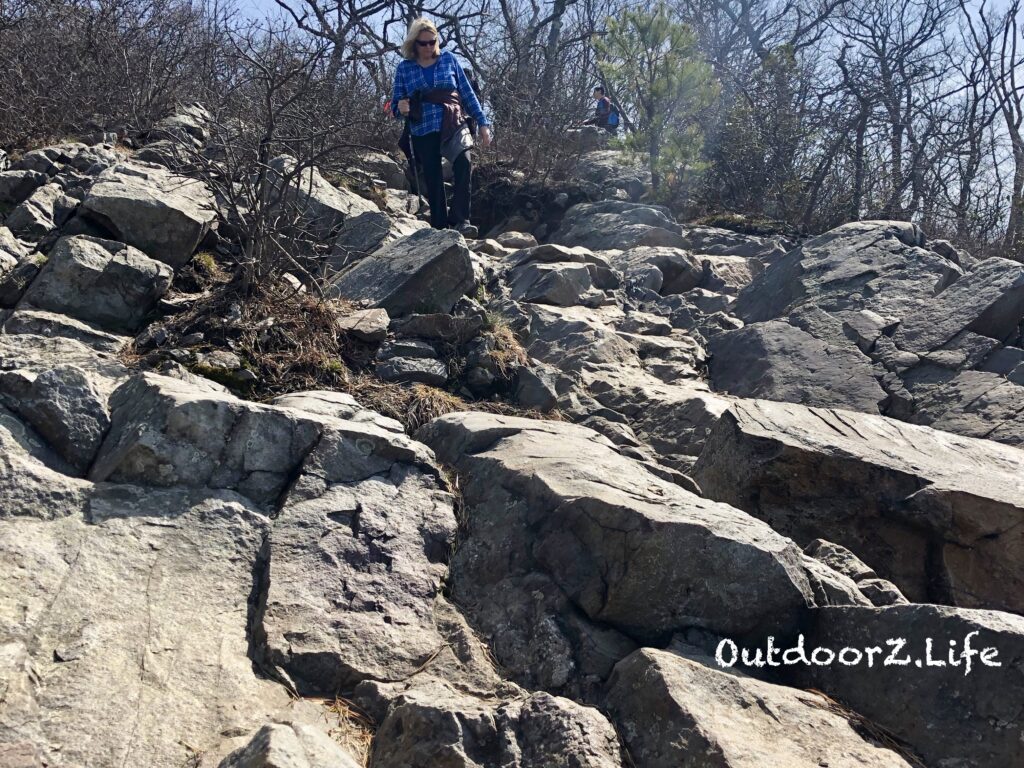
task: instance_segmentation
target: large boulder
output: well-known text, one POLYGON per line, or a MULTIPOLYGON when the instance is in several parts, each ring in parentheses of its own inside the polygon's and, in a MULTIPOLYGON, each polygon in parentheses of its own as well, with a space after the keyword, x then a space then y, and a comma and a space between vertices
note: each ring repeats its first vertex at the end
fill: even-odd
POLYGON ((215 220, 216 214, 213 196, 203 183, 171 172, 159 166, 133 162, 124 162, 111 167, 99 175, 81 206, 81 214, 97 223, 118 239, 141 250, 150 257, 176 268, 186 263, 215 220))
POLYGON ((928 766, 1015 766, 1024 764, 1024 727, 1019 706, 1024 699, 1024 617, 1004 613, 926 605, 900 605, 883 608, 837 607, 820 609, 805 644, 807 649, 826 648, 835 654, 846 648, 846 663, 801 666, 803 684, 829 694, 911 746, 928 766), (963 655, 970 646, 969 658, 963 655))
POLYGON ((256 732, 247 744, 232 752, 219 763, 218 768, 358 768, 359 764, 328 735, 318 728, 299 722, 269 723, 256 732))
POLYGON ((396 681, 409 677, 440 651, 446 642, 436 625, 434 603, 447 570, 445 564, 455 535, 456 523, 451 495, 443 491, 429 453, 400 433, 387 432, 365 423, 325 421, 324 435, 306 461, 277 518, 267 546, 266 598, 259 617, 259 642, 264 663, 284 673, 301 692, 328 695, 351 688, 363 680, 396 681))
POLYGON ((390 216, 383 211, 373 210, 353 214, 345 218, 341 226, 330 255, 325 261, 325 266, 334 272, 341 271, 383 247, 392 243, 418 230, 428 228, 428 224, 418 219, 390 216))
POLYGON ((328 241, 336 236, 345 221, 350 217, 369 212, 378 212, 378 207, 370 201, 343 187, 334 186, 324 178, 316 167, 308 167, 298 170, 295 158, 285 155, 270 160, 268 178, 278 206, 285 216, 293 220, 302 237, 328 241))
POLYGON ((8 215, 4 224, 16 235, 27 240, 37 241, 64 224, 70 217, 78 205, 78 201, 65 195, 59 184, 51 183, 43 186, 34 191, 32 195, 8 215))
POLYGON ((5 170, 0 172, 0 204, 7 206, 17 206, 30 197, 35 190, 47 182, 48 178, 45 174, 28 170, 5 170))
POLYGON ((61 365, 42 372, 21 369, 0 372, 0 400, 29 424, 80 474, 84 474, 94 458, 109 425, 109 417, 106 410, 106 398, 98 392, 92 380, 80 368, 70 365, 61 365))
POLYGON ((565 766, 569 768, 618 768, 622 765, 617 737, 612 726, 599 711, 560 697, 522 691, 514 698, 501 699, 474 697, 440 682, 402 692, 394 697, 377 731, 370 768, 432 768, 443 765, 489 768, 532 768, 536 766, 565 766))
POLYGON ((331 295, 355 301, 364 301, 386 310, 392 318, 415 313, 449 313, 460 297, 473 289, 475 280, 469 251, 462 236, 453 230, 422 229, 394 242, 359 262, 332 282, 330 289, 331 295))
POLYGON ((719 420, 693 470, 705 495, 742 508, 803 545, 822 537, 848 548, 884 578, 894 582, 911 600, 1024 611, 1024 580, 1019 565, 1024 555, 1024 452, 995 443, 952 435, 878 416, 763 401, 739 401, 719 420))
POLYGON ((763 768, 770 765, 797 768, 910 768, 910 764, 896 753, 864 738, 847 718, 834 711, 825 696, 765 682, 712 667, 713 659, 700 657, 692 659, 666 651, 644 648, 618 663, 609 682, 608 703, 636 768, 763 768))
POLYGON ((25 304, 48 311, 66 314, 109 330, 130 332, 136 330, 170 286, 172 271, 167 265, 151 258, 134 247, 117 242, 85 236, 64 237, 54 246, 45 265, 22 299, 25 304))
POLYGON ((628 249, 640 246, 657 246, 686 247, 679 228, 666 207, 611 200, 594 203, 581 203, 570 208, 564 216, 559 229, 549 240, 554 243, 572 246, 581 246, 593 250, 628 249))
POLYGON ((0 687, 5 691, 0 712, 0 745, 31 743, 42 755, 37 765, 145 765, 157 768, 177 768, 199 758, 218 760, 232 734, 248 733, 274 717, 301 715, 304 705, 292 706, 285 688, 255 675, 248 653, 247 623, 254 574, 270 521, 238 495, 172 490, 156 491, 126 486, 96 486, 80 481, 88 498, 88 522, 83 510, 54 520, 18 518, 0 520, 0 687))
POLYGON ((650 268, 657 269, 662 278, 660 287, 655 289, 665 295, 683 293, 699 285, 705 272, 702 262, 683 248, 667 247, 641 246, 627 250, 614 256, 611 260, 613 266, 622 271, 627 278, 642 279, 650 268))
POLYGON ((745 234, 723 228, 710 226, 694 226, 686 225, 682 231, 685 247, 698 254, 714 256, 726 256, 756 259, 769 263, 777 259, 786 253, 788 244, 783 237, 775 236, 761 236, 745 234))
POLYGON ((814 600, 801 554, 792 542, 734 508, 704 500, 648 472, 642 465, 621 455, 612 442, 581 426, 476 413, 457 413, 437 418, 417 434, 460 474, 468 531, 451 564, 454 595, 492 644, 499 661, 524 684, 554 690, 581 690, 607 677, 613 664, 631 649, 629 640, 659 641, 689 626, 737 636, 766 631, 787 634, 814 600))
POLYGON ((751 325, 713 337, 708 344, 710 380, 715 389, 739 397, 769 399, 815 406, 844 408, 877 413, 888 396, 876 380, 871 360, 854 346, 829 344, 786 322, 771 321, 751 325))

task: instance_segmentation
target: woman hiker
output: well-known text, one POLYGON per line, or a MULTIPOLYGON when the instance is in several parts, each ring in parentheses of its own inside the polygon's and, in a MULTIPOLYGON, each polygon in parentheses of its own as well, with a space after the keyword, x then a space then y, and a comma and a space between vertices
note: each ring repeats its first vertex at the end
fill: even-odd
POLYGON ((478 122, 480 144, 485 147, 491 143, 490 124, 460 64, 451 52, 441 52, 437 28, 429 19, 419 18, 411 23, 402 48, 403 58, 396 71, 390 111, 398 118, 408 118, 408 127, 411 134, 411 157, 421 166, 429 205, 431 225, 437 229, 452 228, 469 237, 476 237, 476 229, 469 223, 471 186, 471 148, 474 142, 465 121, 471 116, 478 122), (449 212, 442 175, 442 157, 447 157, 452 164, 454 176, 454 195, 449 212))

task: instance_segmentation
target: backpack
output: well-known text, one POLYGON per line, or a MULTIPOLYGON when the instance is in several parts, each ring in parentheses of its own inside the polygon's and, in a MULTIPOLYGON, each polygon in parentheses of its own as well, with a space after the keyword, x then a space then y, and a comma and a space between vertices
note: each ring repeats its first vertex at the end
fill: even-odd
POLYGON ((609 114, 608 119, 608 126, 618 126, 620 121, 620 116, 618 111, 616 107, 612 104, 609 114))

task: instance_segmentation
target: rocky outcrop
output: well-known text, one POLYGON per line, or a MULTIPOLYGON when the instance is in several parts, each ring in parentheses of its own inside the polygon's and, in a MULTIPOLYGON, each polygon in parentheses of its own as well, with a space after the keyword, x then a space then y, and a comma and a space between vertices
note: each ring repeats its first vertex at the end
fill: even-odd
POLYGON ((327 735, 317 728, 301 723, 286 722, 266 724, 253 736, 249 743, 230 754, 219 763, 218 768, 358 768, 358 763, 327 735))
POLYGON ((906 222, 854 222, 813 238, 775 262, 741 291, 731 311, 748 325, 716 339, 712 359, 712 378, 715 388, 732 394, 875 412, 878 404, 884 414, 968 436, 986 438, 1016 445, 1024 444, 1024 420, 1020 384, 999 373, 999 362, 986 362, 1020 346, 1024 323, 1024 266, 998 257, 979 262, 966 273, 956 253, 939 242, 930 246, 919 228, 906 222), (798 349, 820 348, 795 371, 792 345, 760 345, 758 366, 766 372, 764 382, 753 381, 749 372, 750 352, 746 338, 782 334, 803 340, 798 349), (847 390, 859 380, 862 393, 882 387, 886 398, 856 396, 847 390), (815 339, 814 343, 784 326, 792 326, 815 339), (847 371, 858 372, 847 380, 847 371))
MULTIPOLYGON (((881 608, 839 607, 822 609, 807 640, 807 648, 825 647, 835 653, 850 647, 862 655, 856 665, 804 666, 804 683, 835 697, 909 744, 928 765, 1014 766, 1024 761, 1024 728, 1019 707, 1024 693, 1024 618, 992 611, 956 609, 930 605, 906 605, 881 608), (877 648, 872 665, 866 661, 870 648, 877 648), (896 661, 884 663, 890 655, 896 661)), ((847 651, 847 660, 858 657, 847 651)))
POLYGON ((773 765, 801 768, 884 768, 909 768, 910 763, 890 750, 866 740, 832 703, 821 695, 756 680, 741 674, 716 669, 711 658, 692 659, 666 651, 643 648, 617 664, 609 683, 608 702, 634 763, 645 768, 756 768, 773 765))
POLYGON ((893 581, 910 600, 1024 612, 1019 561, 1024 554, 1021 522, 1024 518, 1024 451, 986 441, 962 438, 876 416, 763 401, 737 402, 716 425, 692 473, 706 495, 734 505, 768 522, 776 530, 802 544, 825 537, 851 550, 885 579, 893 581))
POLYGON ((185 264, 210 228, 216 216, 213 197, 203 183, 170 172, 163 168, 150 164, 124 162, 110 168, 99 175, 82 204, 82 215, 96 222, 115 238, 140 250, 148 256, 176 268, 185 264))
POLYGON ((584 427, 462 412, 439 418, 422 429, 418 435, 463 477, 463 501, 469 515, 469 530, 452 563, 454 596, 487 636, 499 660, 522 684, 558 692, 584 690, 607 677, 613 664, 629 652, 634 643, 656 643, 689 626, 737 636, 766 632, 786 632, 815 601, 801 557, 793 542, 734 508, 709 502, 651 474, 643 466, 621 455, 611 442, 584 427), (672 557, 671 552, 691 552, 686 559, 672 557))
POLYGON ((551 236, 550 242, 572 246, 578 246, 594 250, 617 249, 628 249, 640 246, 659 246, 686 247, 678 224, 664 207, 612 200, 594 203, 581 203, 569 209, 563 217, 560 229, 551 236))
POLYGON ((46 263, 23 297, 23 303, 31 307, 67 315, 112 331, 130 332, 138 329, 143 320, 170 286, 172 272, 166 265, 147 256, 136 248, 117 242, 82 236, 61 238, 53 248, 46 263))

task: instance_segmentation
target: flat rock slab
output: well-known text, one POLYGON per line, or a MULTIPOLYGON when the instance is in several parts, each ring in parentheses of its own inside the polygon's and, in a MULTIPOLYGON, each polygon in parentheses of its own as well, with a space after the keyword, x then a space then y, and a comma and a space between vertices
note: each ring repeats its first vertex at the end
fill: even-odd
POLYGON ((764 768, 769 765, 795 768, 911 768, 909 763, 892 751, 866 741, 846 718, 833 711, 825 696, 765 682, 712 667, 713 658, 694 660, 666 651, 644 648, 618 663, 609 682, 608 703, 636 768, 764 768))
POLYGON ((151 164, 124 162, 109 168, 99 175, 82 204, 83 214, 99 223, 122 241, 139 249, 152 258, 163 262, 174 268, 184 266, 215 220, 215 204, 212 194, 204 184, 151 164))
MULTIPOLYGON (((582 625, 594 621, 620 634, 592 641, 610 654, 625 646, 623 636, 642 641, 663 639, 679 628, 697 626, 713 631, 742 635, 768 627, 784 633, 814 601, 801 554, 791 542, 738 510, 702 499, 648 472, 642 465, 620 455, 612 443, 591 430, 574 425, 472 413, 443 415, 421 429, 418 435, 459 473, 470 528, 453 561, 454 591, 495 647, 500 661, 528 680, 538 670, 521 668, 531 649, 555 642, 561 632, 552 616, 534 625, 500 624, 489 606, 533 598, 514 594, 532 579, 540 596, 550 587, 556 603, 559 589, 582 625), (505 658, 502 649, 526 650, 521 658, 505 658)), ((596 658, 589 663, 569 639, 570 662, 599 676, 601 653, 582 648, 596 658)))
POLYGON ((470 253, 462 236, 453 230, 422 229, 388 245, 364 259, 334 280, 330 289, 333 296, 357 301, 361 300, 386 310, 392 318, 415 313, 448 313, 462 295, 471 290, 475 281, 470 253))
POLYGON ((961 437, 876 416, 763 401, 738 401, 717 423, 692 473, 706 495, 734 505, 770 523, 774 529, 802 544, 824 537, 850 549, 881 576, 894 582, 911 600, 1024 611, 1024 575, 1020 569, 1024 551, 1024 451, 987 441, 961 437))
POLYGON ((818 612, 814 630, 807 637, 806 648, 826 647, 836 652, 846 647, 860 649, 881 647, 871 668, 865 661, 851 666, 835 663, 827 666, 801 667, 807 674, 801 684, 824 691, 911 745, 928 766, 1018 766, 1024 764, 1024 720, 1020 711, 1024 695, 1024 618, 1011 614, 928 605, 905 605, 880 608, 826 608, 818 612), (995 648, 997 656, 989 658, 1001 666, 986 666, 978 654, 986 648, 995 648), (962 655, 968 635, 973 654, 969 673, 962 655), (884 658, 892 652, 901 663, 885 665, 884 658), (928 640, 932 642, 931 660, 945 666, 928 666, 928 640), (905 640, 905 645, 895 649, 889 640, 905 640), (949 664, 951 648, 958 665, 949 664))
POLYGON ((6 691, 0 711, 0 755, 4 744, 29 741, 44 755, 47 765, 146 766, 179 768, 202 753, 215 759, 227 734, 248 733, 290 705, 285 688, 256 677, 248 652, 247 623, 254 568, 270 522, 239 496, 107 486, 90 491, 88 523, 77 514, 50 521, 19 518, 0 521, 0 685, 6 691))

